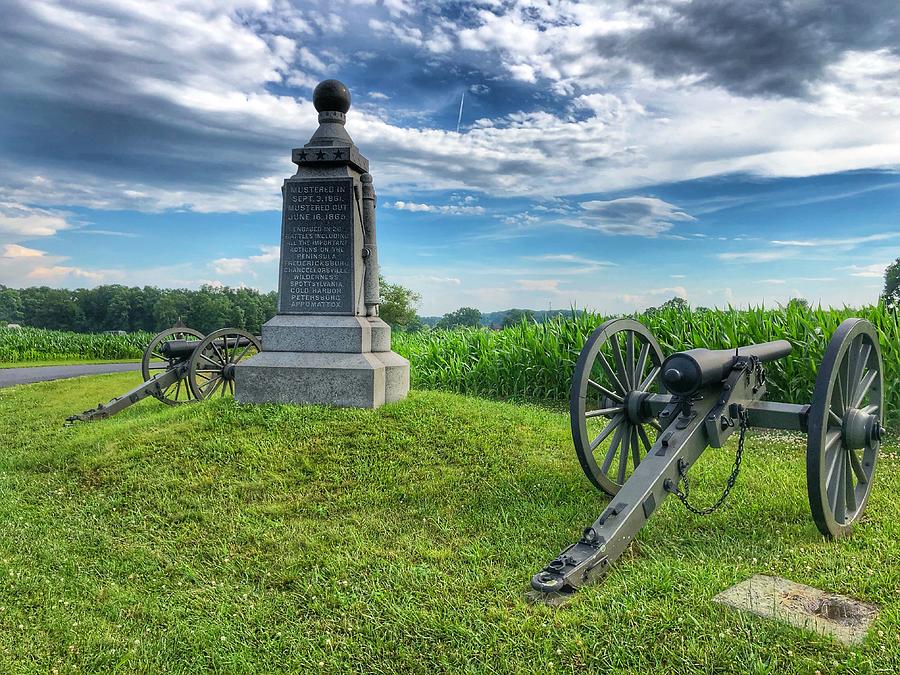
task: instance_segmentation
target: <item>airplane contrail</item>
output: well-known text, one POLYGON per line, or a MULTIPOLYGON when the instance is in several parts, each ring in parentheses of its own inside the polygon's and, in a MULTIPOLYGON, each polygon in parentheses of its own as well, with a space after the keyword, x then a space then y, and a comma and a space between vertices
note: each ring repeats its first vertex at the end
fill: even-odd
POLYGON ((463 90, 460 105, 456 130, 457 134, 460 128, 465 94, 465 90, 463 90))

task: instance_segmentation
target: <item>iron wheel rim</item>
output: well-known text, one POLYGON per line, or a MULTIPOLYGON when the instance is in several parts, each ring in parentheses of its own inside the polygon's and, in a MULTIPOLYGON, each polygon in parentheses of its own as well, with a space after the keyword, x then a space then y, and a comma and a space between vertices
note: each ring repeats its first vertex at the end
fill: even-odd
POLYGON ((862 319, 846 319, 837 329, 829 342, 817 377, 809 415, 807 449, 807 482, 809 502, 814 522, 821 533, 829 538, 840 538, 849 534, 853 524, 859 520, 865 509, 871 489, 880 446, 879 439, 867 438, 862 448, 846 447, 844 422, 860 412, 873 415, 879 428, 883 421, 883 365, 877 334, 871 323, 862 319))
POLYGON ((648 427, 659 429, 658 423, 651 419, 638 423, 629 418, 626 401, 637 392, 649 393, 658 387, 658 377, 663 356, 660 346, 650 331, 637 321, 630 319, 612 319, 599 326, 586 341, 575 368, 570 395, 570 420, 573 441, 579 461, 588 479, 599 489, 611 496, 615 495, 652 446, 648 427), (588 419, 608 419, 599 434, 594 435, 589 428, 588 419), (596 453, 608 438, 609 446, 604 449, 602 462, 598 462, 596 453), (592 401, 589 392, 594 393, 594 408, 589 408, 592 401))
MULTIPOLYGON (((163 330, 155 336, 144 350, 141 362, 141 373, 145 383, 161 371, 168 371, 183 364, 163 355, 159 348, 164 343, 173 340, 182 340, 194 337, 198 342, 204 340, 204 334, 196 330, 181 326, 163 330), (154 365, 154 358, 165 361, 165 365, 154 365)), ((168 405, 175 406, 195 400, 193 392, 186 382, 181 378, 161 392, 152 392, 153 397, 168 405)))
POLYGON ((223 398, 227 393, 234 395, 234 377, 227 374, 241 361, 260 352, 261 345, 258 339, 247 331, 231 328, 224 328, 209 334, 200 344, 189 360, 188 376, 189 384, 194 396, 200 401, 218 395, 223 398), (247 344, 240 344, 238 340, 247 340, 247 344))

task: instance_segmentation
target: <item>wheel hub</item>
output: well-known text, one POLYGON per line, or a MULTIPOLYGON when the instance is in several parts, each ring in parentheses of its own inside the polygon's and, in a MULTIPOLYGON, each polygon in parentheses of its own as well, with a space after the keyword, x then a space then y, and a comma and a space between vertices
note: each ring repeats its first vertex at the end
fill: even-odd
POLYGON ((644 403, 649 394, 641 391, 631 391, 626 395, 624 405, 627 418, 632 425, 645 424, 650 418, 644 403))
POLYGON ((845 448, 853 449, 861 449, 879 442, 882 437, 882 427, 877 416, 865 413, 858 409, 851 409, 844 415, 842 426, 842 435, 845 448))
POLYGON ((223 367, 222 371, 222 375, 224 379, 229 381, 234 379, 235 371, 235 364, 229 363, 223 367))

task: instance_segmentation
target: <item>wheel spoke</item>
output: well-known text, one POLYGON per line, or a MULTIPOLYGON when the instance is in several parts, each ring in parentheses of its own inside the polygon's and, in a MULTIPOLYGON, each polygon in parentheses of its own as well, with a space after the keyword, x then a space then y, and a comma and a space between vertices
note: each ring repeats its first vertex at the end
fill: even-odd
POLYGON ((631 442, 632 460, 634 468, 637 468, 641 460, 639 446, 637 427, 633 425, 631 433, 631 442))
POLYGON ((856 511, 855 487, 853 480, 853 474, 851 468, 850 451, 845 452, 845 464, 843 472, 845 477, 845 504, 848 515, 856 511))
MULTIPOLYGON (((627 465, 628 445, 628 439, 622 439, 618 471, 618 479, 617 481, 620 485, 624 484, 625 478, 625 473, 627 465)), ((628 437, 630 438, 630 425, 627 425, 628 431, 626 432, 628 437)))
POLYGON ((644 371, 646 367, 647 358, 650 350, 650 343, 644 343, 641 348, 637 362, 637 363, 633 372, 633 382, 641 382, 644 375, 644 371))
POLYGON ((609 390, 592 379, 588 379, 588 384, 592 386, 598 390, 606 396, 620 403, 624 403, 624 398, 618 394, 609 390))
POLYGON ((210 398, 214 396, 220 385, 222 384, 223 380, 221 377, 214 379, 215 383, 212 388, 209 392, 205 394, 205 398, 210 398))
POLYGON ((182 382, 180 378, 177 382, 174 400, 177 402, 180 394, 182 382))
POLYGON ((623 396, 627 395, 628 391, 619 379, 602 353, 598 352, 597 357, 601 366, 610 380, 623 396))
POLYGON ((639 425, 637 428, 642 441, 648 453, 652 449, 652 445, 643 427, 643 425, 639 425))
POLYGON ((597 409, 585 412, 585 418, 592 418, 596 417, 605 416, 621 412, 625 409, 621 406, 614 407, 610 407, 597 409))
POLYGON ((835 480, 831 481, 828 486, 828 491, 829 501, 835 520, 839 523, 843 523, 846 509, 845 484, 844 474, 846 465, 842 452, 837 452, 837 463, 835 480))
POLYGON ((852 384, 850 380, 850 361, 849 354, 845 354, 839 368, 838 378, 841 382, 841 388, 842 402, 845 411, 849 408, 849 404, 851 392, 852 384))
MULTIPOLYGON (((237 363, 242 360, 244 356, 250 348, 256 346, 251 342, 250 344, 246 345, 239 355, 233 358, 232 363, 237 363)), ((236 347, 235 349, 232 353, 236 352, 236 347)))
POLYGON ((834 472, 837 465, 837 461, 841 453, 842 448, 840 443, 841 437, 840 432, 834 432, 826 437, 826 442, 824 446, 823 451, 825 458, 825 466, 827 467, 825 484, 831 486, 834 472))
POLYGON ((655 420, 651 420, 647 423, 659 433, 662 433, 662 428, 659 423, 655 420))
POLYGON ((652 384, 660 372, 661 368, 655 365, 650 372, 644 380, 640 384, 637 391, 645 392, 652 384))
POLYGON ((623 425, 616 424, 617 430, 608 449, 601 468, 601 471, 605 476, 608 472, 611 464, 621 441, 624 430, 627 429, 627 424, 623 425))
POLYGON ((610 339, 610 346, 615 364, 617 373, 620 377, 620 381, 624 383, 628 388, 624 393, 632 389, 632 383, 628 377, 628 373, 624 364, 621 352, 621 346, 618 338, 618 334, 614 334, 610 339))
POLYGON ((625 346, 626 376, 629 381, 629 386, 633 389, 636 383, 634 365, 635 367, 634 337, 634 333, 631 331, 627 331, 625 335, 625 346))
POLYGON ((199 354, 199 357, 214 365, 219 369, 225 365, 224 363, 215 361, 205 354, 199 354))
POLYGON ((842 419, 829 407, 828 411, 830 419, 834 422, 837 427, 842 427, 842 419))
POLYGON ((858 408, 872 387, 876 379, 878 374, 875 370, 871 370, 866 375, 859 383, 854 391, 852 399, 850 404, 850 408, 858 408))
POLYGON ((864 336, 860 335, 857 339, 859 343, 857 347, 851 354, 850 381, 851 390, 855 393, 857 385, 862 378, 865 371, 871 346, 864 342, 864 336))
POLYGON ((227 358, 223 357, 222 353, 218 348, 214 341, 210 342, 211 347, 218 356, 220 360, 221 365, 227 364, 227 358))
POLYGON ((849 450, 850 460, 851 466, 857 478, 858 484, 865 485, 868 481, 863 470, 860 460, 854 450, 849 450))
POLYGON ((871 404, 866 406, 860 410, 861 413, 872 415, 876 414, 879 410, 879 405, 875 404, 871 404))
POLYGON ((218 385, 222 380, 221 376, 218 376, 209 380, 205 384, 201 385, 200 389, 204 396, 205 399, 212 395, 215 391, 218 385), (213 385, 211 390, 207 391, 211 385, 213 385))
POLYGON ((838 415, 842 418, 847 410, 844 401, 844 393, 839 375, 835 380, 833 387, 830 404, 830 408, 835 409, 838 415))
POLYGON ((591 452, 592 452, 619 426, 624 419, 624 415, 620 414, 613 417, 611 421, 607 424, 597 437, 591 442, 590 447, 591 452))

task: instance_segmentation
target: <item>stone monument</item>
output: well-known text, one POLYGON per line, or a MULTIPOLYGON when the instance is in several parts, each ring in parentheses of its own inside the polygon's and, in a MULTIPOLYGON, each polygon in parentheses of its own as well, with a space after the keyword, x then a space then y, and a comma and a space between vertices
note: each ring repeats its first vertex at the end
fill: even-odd
POLYGON ((375 219, 376 196, 367 158, 363 157, 344 127, 352 96, 345 85, 336 80, 324 80, 314 89, 313 102, 318 113, 319 127, 305 147, 293 149, 292 160, 298 167, 296 174, 284 180, 278 301, 278 314, 262 326, 262 352, 235 366, 235 398, 242 403, 275 402, 373 408, 405 398, 409 388, 409 361, 391 351, 391 327, 377 316, 380 301, 375 219))

